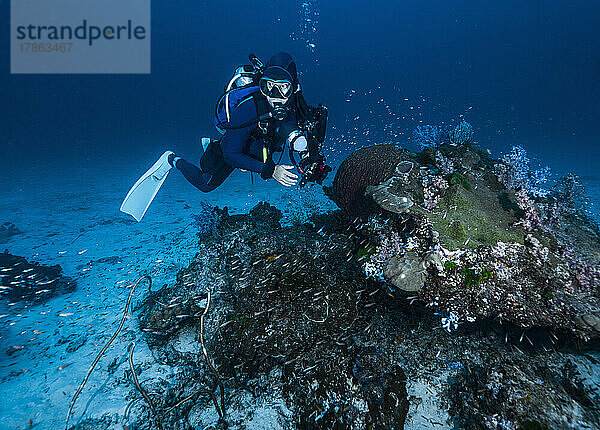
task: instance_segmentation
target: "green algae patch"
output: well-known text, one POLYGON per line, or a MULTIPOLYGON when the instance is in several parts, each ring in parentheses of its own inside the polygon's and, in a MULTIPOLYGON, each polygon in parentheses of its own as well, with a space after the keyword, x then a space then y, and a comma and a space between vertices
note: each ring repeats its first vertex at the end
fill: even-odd
POLYGON ((455 172, 450 176, 450 180, 449 181, 450 185, 460 185, 465 189, 469 191, 472 189, 472 185, 470 183, 465 177, 464 175, 455 172))
POLYGON ((523 243, 525 232, 520 226, 516 225, 517 219, 512 212, 506 211, 502 206, 496 193, 481 182, 467 190, 461 182, 451 186, 439 203, 438 207, 430 212, 421 212, 431 220, 434 230, 440 234, 440 243, 445 247, 451 250, 462 248, 475 248, 482 245, 494 245, 499 242, 512 242, 523 243))
POLYGON ((358 249, 357 257, 359 260, 362 259, 369 259, 376 251, 376 247, 372 246, 368 247, 358 249))
POLYGON ((478 286, 483 281, 492 277, 493 273, 489 270, 485 269, 480 274, 477 270, 467 267, 463 267, 461 272, 464 277, 463 283, 465 287, 470 288, 478 286))

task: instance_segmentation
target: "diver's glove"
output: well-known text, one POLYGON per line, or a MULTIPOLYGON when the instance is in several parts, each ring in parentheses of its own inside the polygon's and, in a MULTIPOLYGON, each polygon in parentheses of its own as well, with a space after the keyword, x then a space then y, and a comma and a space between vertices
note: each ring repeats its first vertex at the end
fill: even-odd
POLYGON ((290 171, 295 166, 285 165, 276 165, 272 177, 283 186, 291 186, 296 185, 298 176, 290 171))

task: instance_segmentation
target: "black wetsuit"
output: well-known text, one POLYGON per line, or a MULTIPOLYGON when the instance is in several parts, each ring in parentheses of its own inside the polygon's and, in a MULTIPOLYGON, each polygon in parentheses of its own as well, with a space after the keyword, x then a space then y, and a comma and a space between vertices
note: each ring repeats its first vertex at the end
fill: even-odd
MULTIPOLYGON (((177 159, 175 166, 193 186, 204 192, 212 191, 220 185, 231 173, 236 167, 259 174, 265 180, 272 177, 275 166, 273 159, 273 153, 283 151, 287 137, 293 130, 297 129, 297 116, 294 108, 290 107, 287 117, 283 120, 269 119, 266 123, 266 134, 258 123, 253 123, 246 127, 228 129, 219 141, 212 142, 202 156, 199 167, 181 158, 177 159), (267 157, 265 161, 263 148, 267 149, 267 157)), ((245 99, 232 111, 230 126, 236 127, 251 121, 262 115, 267 108, 265 97, 258 91, 253 96, 245 99)), ((294 106, 293 100, 289 101, 290 106, 294 106)))

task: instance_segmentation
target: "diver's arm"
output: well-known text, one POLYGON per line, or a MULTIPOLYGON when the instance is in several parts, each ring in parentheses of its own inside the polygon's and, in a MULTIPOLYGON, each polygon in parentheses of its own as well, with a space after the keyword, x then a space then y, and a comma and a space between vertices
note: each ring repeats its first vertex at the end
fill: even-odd
POLYGON ((243 169, 258 173, 266 179, 270 178, 272 175, 274 164, 271 169, 266 168, 268 164, 259 161, 244 153, 243 149, 249 137, 253 127, 246 128, 235 130, 227 130, 221 141, 221 148, 222 146, 224 160, 229 164, 237 168, 243 169), (266 175, 262 175, 264 171, 266 175))
MULTIPOLYGON (((221 140, 221 147, 223 152, 224 160, 231 165, 238 168, 251 171, 260 174, 263 179, 268 179, 272 177, 275 166, 273 161, 270 157, 265 164, 255 159, 243 152, 244 147, 249 138, 251 133, 256 126, 256 123, 240 129, 228 129, 221 140)), ((255 106, 253 102, 249 101, 238 106, 235 112, 235 123, 231 125, 242 124, 255 118, 257 115, 255 106)))

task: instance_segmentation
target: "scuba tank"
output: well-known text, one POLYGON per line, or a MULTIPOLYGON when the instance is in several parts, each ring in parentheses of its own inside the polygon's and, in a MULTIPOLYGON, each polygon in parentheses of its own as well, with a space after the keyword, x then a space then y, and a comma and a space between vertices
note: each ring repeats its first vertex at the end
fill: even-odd
POLYGON ((249 57, 251 64, 247 65, 239 66, 236 70, 233 76, 225 88, 225 92, 233 89, 250 86, 258 86, 258 82, 264 70, 264 65, 254 54, 250 54, 249 57))
POLYGON ((243 124, 234 127, 230 125, 231 117, 231 111, 241 103, 252 97, 252 94, 259 90, 258 83, 264 70, 264 65, 254 54, 250 54, 249 59, 251 64, 237 67, 231 79, 225 87, 224 92, 216 104, 214 122, 216 129, 223 135, 227 129, 243 128, 262 119, 259 118, 250 122, 243 124))
MULTIPOLYGON (((286 118, 288 114, 288 108, 284 107, 276 107, 272 108, 264 107, 265 112, 256 118, 245 123, 233 126, 231 123, 231 112, 242 103, 252 98, 256 92, 260 92, 259 83, 265 69, 264 65, 253 53, 248 56, 251 64, 237 67, 232 77, 229 82, 225 87, 223 95, 219 99, 216 105, 215 110, 214 123, 217 130, 223 135, 227 129, 240 129, 256 123, 260 124, 272 118, 278 120, 282 120, 286 118)), ((296 92, 300 94, 299 84, 296 92)))

